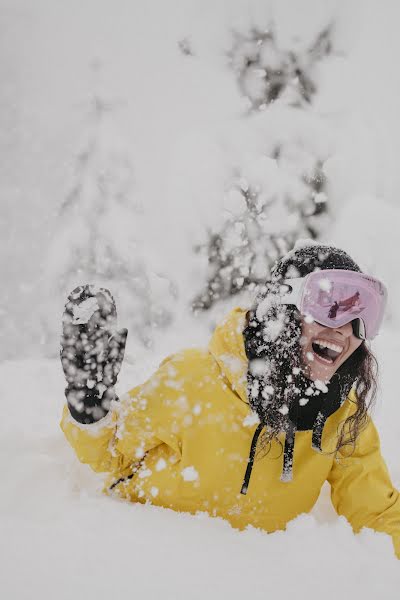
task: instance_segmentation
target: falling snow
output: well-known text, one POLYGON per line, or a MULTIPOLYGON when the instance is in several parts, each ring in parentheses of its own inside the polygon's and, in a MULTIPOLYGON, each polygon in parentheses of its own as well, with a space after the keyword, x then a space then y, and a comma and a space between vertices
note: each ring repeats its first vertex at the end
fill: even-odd
POLYGON ((189 466, 181 470, 181 475, 184 480, 184 481, 191 482, 197 481, 199 479, 199 475, 196 469, 192 466, 189 466))

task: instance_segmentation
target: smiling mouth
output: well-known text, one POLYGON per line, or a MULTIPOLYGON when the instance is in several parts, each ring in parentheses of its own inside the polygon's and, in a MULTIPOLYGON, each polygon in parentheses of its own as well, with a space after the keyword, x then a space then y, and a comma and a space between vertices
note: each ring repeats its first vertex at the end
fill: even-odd
POLYGON ((319 360, 325 364, 333 365, 336 362, 343 351, 343 347, 338 344, 320 339, 318 339, 312 342, 312 346, 313 352, 319 360))

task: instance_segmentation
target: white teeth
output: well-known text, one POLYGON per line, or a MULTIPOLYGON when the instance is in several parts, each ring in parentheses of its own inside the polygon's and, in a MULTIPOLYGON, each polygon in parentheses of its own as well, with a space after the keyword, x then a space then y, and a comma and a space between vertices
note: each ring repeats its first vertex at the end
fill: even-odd
POLYGON ((333 359, 323 357, 319 355, 316 355, 318 360, 330 365, 334 363, 333 359))
POLYGON ((316 339, 314 343, 315 343, 322 347, 325 347, 334 351, 340 353, 343 351, 343 347, 333 343, 323 340, 316 339))

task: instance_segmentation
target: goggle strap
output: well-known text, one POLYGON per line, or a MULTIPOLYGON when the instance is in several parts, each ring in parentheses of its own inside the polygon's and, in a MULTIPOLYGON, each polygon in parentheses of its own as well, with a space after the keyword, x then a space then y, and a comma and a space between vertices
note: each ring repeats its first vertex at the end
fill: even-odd
POLYGON ((364 321, 360 318, 355 318, 355 319, 351 321, 353 332, 355 336, 359 339, 364 340, 366 339, 366 333, 364 321))
POLYGON ((291 304, 296 305, 299 309, 299 301, 306 282, 306 278, 295 278, 291 279, 283 280, 282 285, 290 288, 287 292, 283 292, 281 296, 281 304, 291 304))

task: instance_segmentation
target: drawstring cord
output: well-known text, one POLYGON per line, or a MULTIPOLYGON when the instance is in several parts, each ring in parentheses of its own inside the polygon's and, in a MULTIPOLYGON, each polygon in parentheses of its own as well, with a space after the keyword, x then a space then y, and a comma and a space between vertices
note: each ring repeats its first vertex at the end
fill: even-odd
POLYGON ((289 421, 288 429, 286 433, 284 450, 283 463, 283 467, 281 476, 280 480, 283 482, 288 482, 292 480, 293 476, 293 457, 295 441, 295 436, 297 428, 295 424, 291 421, 289 421))
POLYGON ((264 427, 264 424, 260 423, 257 427, 253 436, 251 444, 248 462, 243 482, 241 489, 241 494, 245 495, 247 492, 250 479, 252 471, 258 439, 261 432, 264 427))
POLYGON ((294 414, 289 418, 286 432, 285 441, 282 473, 280 479, 283 482, 290 482, 293 478, 293 458, 296 432, 299 414, 299 402, 294 402, 294 414))
POLYGON ((314 426, 312 434, 312 448, 318 452, 322 452, 321 441, 322 443, 322 435, 325 424, 328 416, 320 411, 317 416, 314 426))
POLYGON ((124 482, 131 480, 138 471, 143 465, 145 459, 147 455, 147 453, 145 453, 145 454, 141 460, 133 465, 132 466, 132 473, 127 476, 123 477, 122 477, 117 480, 109 487, 108 491, 111 491, 117 486, 121 483, 124 482))
MULTIPOLYGON (((335 387, 331 388, 330 397, 327 398, 314 421, 312 429, 312 441, 311 443, 313 450, 322 453, 322 437, 327 418, 342 406, 345 396, 335 379, 335 387)), ((293 478, 293 461, 295 438, 299 421, 299 405, 296 403, 288 421, 286 432, 283 456, 283 466, 280 481, 285 482, 290 482, 293 478)), ((241 494, 246 494, 248 490, 251 475, 253 467, 258 439, 262 430, 265 425, 260 423, 255 430, 251 444, 248 462, 241 490, 241 494)), ((307 430, 300 424, 300 431, 307 430)))
MULTIPOLYGON (((296 429, 296 425, 290 421, 285 440, 284 454, 281 481, 287 482, 292 480, 293 455, 294 449, 296 429)), ((260 423, 257 427, 253 435, 246 471, 240 493, 246 495, 248 490, 250 479, 252 472, 258 439, 265 425, 260 423)))
MULTIPOLYGON (((283 483, 292 481, 293 475, 293 458, 295 441, 295 437, 297 429, 296 425, 290 420, 286 434, 283 458, 282 474, 280 479, 283 483)), ((241 490, 241 494, 245 495, 247 493, 254 462, 257 444, 260 434, 265 425, 260 423, 257 427, 254 433, 251 444, 248 462, 241 490)), ((327 419, 327 415, 320 411, 317 416, 312 433, 312 447, 315 451, 322 452, 321 442, 323 430, 327 419)))

